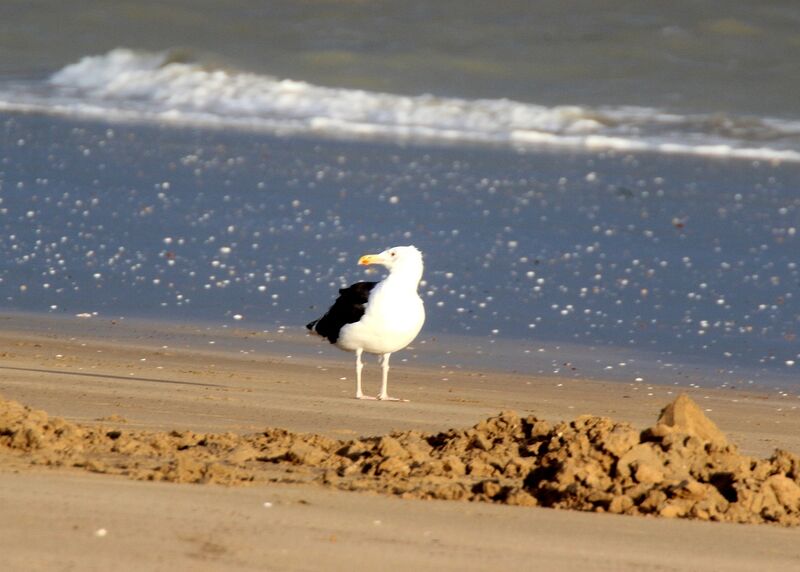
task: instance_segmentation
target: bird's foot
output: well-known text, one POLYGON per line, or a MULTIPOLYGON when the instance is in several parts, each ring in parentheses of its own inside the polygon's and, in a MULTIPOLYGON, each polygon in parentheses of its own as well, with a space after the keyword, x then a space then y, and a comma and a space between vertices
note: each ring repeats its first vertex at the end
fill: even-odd
POLYGON ((408 399, 404 399, 392 397, 382 394, 375 399, 382 401, 404 402, 409 402, 409 400, 408 399))
POLYGON ((370 396, 369 396, 362 394, 357 394, 356 397, 356 399, 363 400, 375 400, 378 398, 370 396))

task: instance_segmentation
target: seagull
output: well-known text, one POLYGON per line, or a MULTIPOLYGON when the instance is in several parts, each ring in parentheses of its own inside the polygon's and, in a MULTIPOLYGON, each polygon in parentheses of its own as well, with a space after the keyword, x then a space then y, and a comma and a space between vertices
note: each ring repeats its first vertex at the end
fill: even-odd
POLYGON ((425 321, 424 303, 417 291, 423 272, 422 253, 413 246, 397 246, 376 254, 363 255, 358 261, 359 265, 383 265, 390 273, 380 282, 359 282, 339 290, 339 296, 327 312, 320 318, 311 322, 306 326, 312 333, 322 336, 341 349, 356 353, 356 399, 377 399, 363 395, 361 376, 363 367, 362 356, 363 352, 379 355, 382 371, 382 385, 377 400, 401 401, 388 395, 388 376, 390 355, 408 346, 418 335, 425 321))

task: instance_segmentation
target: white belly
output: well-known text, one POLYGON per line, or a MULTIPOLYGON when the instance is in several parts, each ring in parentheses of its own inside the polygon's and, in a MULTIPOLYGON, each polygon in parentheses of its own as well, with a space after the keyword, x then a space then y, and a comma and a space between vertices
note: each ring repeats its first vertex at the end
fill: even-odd
POLYGON ((354 351, 358 349, 371 353, 379 354, 396 352, 404 348, 412 342, 420 332, 425 320, 424 304, 415 291, 402 297, 392 296, 390 292, 377 292, 372 297, 361 320, 343 327, 336 345, 344 350, 354 351))

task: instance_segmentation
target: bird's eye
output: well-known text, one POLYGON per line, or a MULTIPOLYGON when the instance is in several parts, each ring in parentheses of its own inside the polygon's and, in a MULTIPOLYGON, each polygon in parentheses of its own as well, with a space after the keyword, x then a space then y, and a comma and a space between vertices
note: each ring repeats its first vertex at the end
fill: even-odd
POLYGON ((390 252, 390 256, 395 257, 396 255, 396 253, 394 252, 390 252))

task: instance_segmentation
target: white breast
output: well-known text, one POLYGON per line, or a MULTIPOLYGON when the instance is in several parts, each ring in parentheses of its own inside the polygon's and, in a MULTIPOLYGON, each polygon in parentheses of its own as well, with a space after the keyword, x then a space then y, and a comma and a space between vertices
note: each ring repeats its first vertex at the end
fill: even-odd
POLYGON ((391 281, 387 280, 377 286, 371 295, 364 316, 357 322, 343 326, 337 345, 343 349, 354 351, 360 348, 367 352, 381 354, 394 352, 404 348, 414 340, 420 331, 425 321, 425 313, 422 300, 414 289, 394 287, 391 281))

